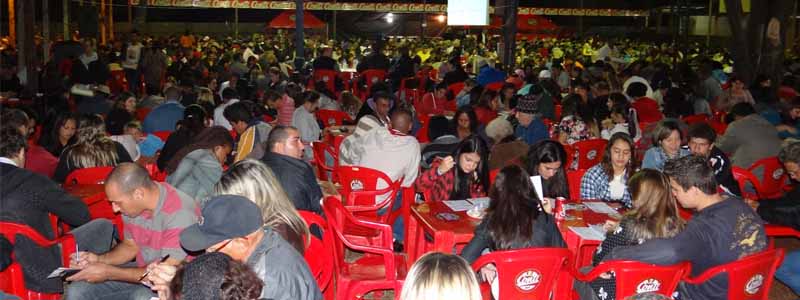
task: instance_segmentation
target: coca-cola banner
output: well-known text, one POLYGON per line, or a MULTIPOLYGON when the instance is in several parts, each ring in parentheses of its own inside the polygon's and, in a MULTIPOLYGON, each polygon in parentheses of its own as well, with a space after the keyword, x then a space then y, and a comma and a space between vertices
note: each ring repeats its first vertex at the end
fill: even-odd
MULTIPOLYGON (((446 13, 447 9, 446 4, 393 3, 379 3, 361 2, 339 3, 312 1, 307 1, 303 4, 305 10, 342 11, 370 11, 404 13, 446 13)), ((128 0, 130 5, 139 5, 142 1, 146 1, 148 6, 211 8, 269 9, 280 10, 295 10, 295 1, 244 0, 128 0)), ((577 16, 611 16, 615 17, 634 16, 646 16, 648 11, 642 10, 612 9, 564 8, 519 7, 518 14, 523 15, 577 16)), ((494 7, 490 6, 489 12, 494 13, 494 7)))

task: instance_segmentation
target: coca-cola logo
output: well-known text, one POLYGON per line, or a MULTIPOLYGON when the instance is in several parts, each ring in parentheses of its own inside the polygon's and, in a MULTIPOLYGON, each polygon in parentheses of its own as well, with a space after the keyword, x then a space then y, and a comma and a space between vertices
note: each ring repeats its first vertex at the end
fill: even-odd
POLYGON ((522 292, 531 292, 537 287, 541 280, 541 273, 537 270, 533 269, 529 269, 522 272, 516 276, 515 283, 517 288, 522 292))
POLYGON ((656 292, 660 290, 661 283, 657 280, 652 278, 651 279, 647 279, 641 282, 637 285, 636 293, 638 294, 641 293, 656 292))
POLYGON ((753 295, 757 293, 760 289, 763 284, 764 276, 760 274, 756 274, 748 280, 747 284, 745 286, 745 290, 747 294, 753 295))
POLYGON ((591 160, 595 159, 597 155, 597 151, 596 150, 592 150, 588 152, 586 156, 587 158, 587 159, 591 160))

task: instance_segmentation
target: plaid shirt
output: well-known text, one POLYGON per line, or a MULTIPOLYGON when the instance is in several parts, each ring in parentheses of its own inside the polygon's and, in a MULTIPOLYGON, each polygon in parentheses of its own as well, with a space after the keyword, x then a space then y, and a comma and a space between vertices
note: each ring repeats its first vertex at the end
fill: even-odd
MULTIPOLYGON (((608 201, 612 200, 609 185, 610 181, 608 175, 603 171, 602 166, 598 164, 589 169, 584 175, 581 180, 580 189, 580 199, 594 199, 608 201)), ((626 184, 622 200, 627 207, 631 207, 631 196, 626 184)), ((623 175, 623 182, 627 182, 628 177, 627 172, 623 175)))

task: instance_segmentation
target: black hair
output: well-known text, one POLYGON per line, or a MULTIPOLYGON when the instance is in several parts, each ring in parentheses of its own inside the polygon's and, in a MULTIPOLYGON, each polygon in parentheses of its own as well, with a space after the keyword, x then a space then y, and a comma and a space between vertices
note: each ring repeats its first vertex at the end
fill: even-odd
POLYGON ((551 140, 542 140, 531 146, 528 152, 528 173, 533 176, 539 175, 539 164, 544 163, 562 162, 558 172, 551 178, 543 181, 544 195, 538 195, 542 197, 554 198, 559 197, 570 198, 569 192, 569 188, 566 175, 567 154, 563 146, 559 142, 551 140))
POLYGON ((12 158, 16 158, 20 151, 27 148, 27 142, 25 137, 15 128, 8 127, 0 129, 0 157, 12 158))
POLYGON ((232 88, 228 87, 222 90, 222 98, 225 99, 230 99, 237 98, 237 96, 238 92, 232 88))
POLYGON ((632 82, 628 87, 625 92, 630 97, 634 99, 641 98, 639 97, 644 97, 647 93, 647 87, 644 83, 638 82, 632 82))
POLYGON ((454 115, 451 121, 452 127, 454 132, 457 132, 458 128, 458 120, 461 114, 465 114, 468 115, 470 132, 472 133, 476 133, 477 129, 480 124, 477 117, 476 113, 469 107, 462 107, 457 110, 454 115))
MULTIPOLYGON (((56 157, 60 156, 60 152, 63 148, 61 144, 60 145, 59 134, 60 128, 62 127, 70 120, 74 121, 77 134, 78 121, 78 117, 71 112, 65 111, 56 115, 52 123, 48 123, 44 128, 38 141, 38 144, 56 157)), ((76 134, 74 134, 64 147, 75 143, 76 139, 76 134)))
POLYGON ((696 122, 698 123, 691 124, 688 129, 688 139, 697 138, 701 138, 709 141, 712 145, 715 141, 717 136, 713 128, 706 122, 696 122))
POLYGON ((278 125, 270 131, 267 141, 267 147, 268 151, 273 151, 276 144, 285 142, 289 135, 289 130, 298 130, 291 126, 278 125))
POLYGON ((447 135, 452 135, 452 129, 449 122, 446 117, 439 115, 435 115, 437 116, 433 116, 429 119, 428 128, 428 137, 430 141, 432 141, 442 136, 447 135))
POLYGON ((226 120, 232 124, 234 123, 241 122, 249 123, 253 118, 253 116, 251 112, 248 108, 244 101, 240 101, 227 106, 222 113, 226 120))
POLYGON ((452 158, 455 160, 455 171, 454 187, 450 195, 450 199, 466 199, 471 198, 470 189, 473 184, 477 184, 481 185, 484 191, 489 190, 488 165, 488 147, 483 139, 478 136, 473 134, 463 140, 454 151, 452 158), (468 153, 477 153, 481 158, 475 171, 477 174, 477 181, 472 174, 464 173, 462 169, 459 165, 461 155, 468 153))
POLYGON ((2 128, 12 128, 19 131, 19 127, 28 125, 28 117, 24 111, 17 109, 5 109, 2 113, 2 117, 0 117, 0 120, 2 120, 2 128))
POLYGON ((694 155, 690 155, 684 157, 666 161, 664 168, 664 174, 674 181, 686 191, 692 187, 696 187, 702 192, 708 195, 716 194, 718 185, 713 170, 705 157, 694 155))
POLYGON ((485 220, 492 243, 489 247, 493 250, 506 250, 542 246, 533 244, 533 224, 537 218, 546 216, 541 216, 541 203, 535 192, 527 172, 517 165, 510 165, 501 169, 494 183, 489 191, 489 195, 491 199, 485 220))
POLYGON ((756 113, 754 107, 749 103, 745 102, 741 102, 732 106, 729 113, 727 117, 727 122, 729 123, 734 121, 736 117, 745 117, 756 113))
POLYGON ((183 119, 180 121, 181 129, 186 130, 191 134, 188 136, 193 136, 197 135, 201 131, 206 128, 207 113, 203 107, 197 104, 193 104, 186 107, 183 114, 183 119))

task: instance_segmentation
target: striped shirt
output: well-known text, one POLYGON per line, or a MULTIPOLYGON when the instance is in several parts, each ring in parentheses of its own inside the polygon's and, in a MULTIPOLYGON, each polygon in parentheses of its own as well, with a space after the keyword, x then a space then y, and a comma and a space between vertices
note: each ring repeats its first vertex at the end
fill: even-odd
POLYGON ((279 101, 277 121, 278 125, 286 126, 290 126, 292 123, 292 119, 295 109, 294 103, 295 103, 294 99, 290 97, 285 93, 279 101))
POLYGON ((142 268, 149 263, 160 259, 165 255, 170 255, 170 259, 183 260, 187 255, 181 247, 179 239, 180 232, 185 228, 197 222, 200 215, 200 210, 194 199, 166 183, 157 183, 159 188, 159 197, 156 209, 152 212, 144 212, 134 218, 123 216, 124 226, 124 237, 133 240, 138 247, 139 251, 136 258, 137 265, 142 268))

